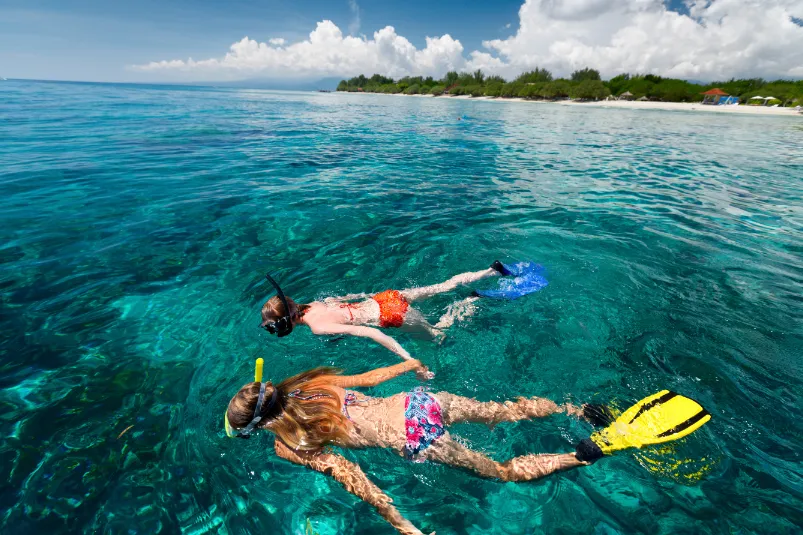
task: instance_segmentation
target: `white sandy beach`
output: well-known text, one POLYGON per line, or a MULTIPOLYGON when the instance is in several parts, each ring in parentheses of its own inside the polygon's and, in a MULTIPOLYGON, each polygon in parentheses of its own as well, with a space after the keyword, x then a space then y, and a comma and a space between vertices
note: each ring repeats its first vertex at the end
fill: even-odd
POLYGON ((697 111, 721 113, 752 114, 782 116, 793 116, 797 115, 803 118, 794 108, 742 105, 703 105, 699 103, 687 103, 640 101, 626 101, 597 101, 591 102, 569 101, 559 101, 557 104, 573 106, 590 106, 608 108, 644 109, 667 110, 697 111))
MULTIPOLYGON (((615 100, 607 101, 574 101, 570 100, 554 101, 529 100, 518 98, 492 97, 449 96, 445 95, 436 98, 470 99, 476 101, 501 102, 516 102, 570 106, 630 109, 653 110, 687 111, 778 116, 797 116, 803 119, 803 114, 792 108, 742 105, 734 106, 723 106, 703 105, 699 103, 689 103, 615 100)), ((435 98, 431 95, 412 95, 394 94, 390 96, 404 97, 435 98)), ((384 94, 382 93, 368 93, 372 94, 384 94)))

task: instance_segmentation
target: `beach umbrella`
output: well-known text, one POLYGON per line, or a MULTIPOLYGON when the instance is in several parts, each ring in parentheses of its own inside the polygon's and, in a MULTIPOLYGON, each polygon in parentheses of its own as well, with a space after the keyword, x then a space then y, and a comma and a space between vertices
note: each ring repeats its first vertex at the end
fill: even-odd
POLYGON ((750 100, 755 100, 759 99, 763 100, 764 98, 765 97, 757 96, 753 96, 755 97, 751 97, 750 100))
POLYGON ((769 96, 768 97, 764 97, 764 100, 774 100, 775 98, 776 97, 769 96))

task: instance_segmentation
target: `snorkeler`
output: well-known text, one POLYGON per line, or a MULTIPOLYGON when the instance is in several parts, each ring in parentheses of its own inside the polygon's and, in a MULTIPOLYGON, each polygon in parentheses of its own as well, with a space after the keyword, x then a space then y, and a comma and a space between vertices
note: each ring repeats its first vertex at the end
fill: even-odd
POLYGON ((350 335, 370 338, 404 359, 411 359, 410 354, 394 339, 376 328, 401 328, 411 331, 421 331, 441 340, 444 336, 443 329, 452 325, 456 319, 464 319, 475 311, 474 303, 480 294, 472 295, 453 304, 434 326, 418 311, 409 304, 441 293, 450 291, 461 285, 470 284, 490 277, 505 276, 513 274, 506 265, 496 260, 489 269, 459 274, 440 284, 403 290, 387 290, 377 294, 352 294, 340 297, 330 297, 321 302, 298 304, 285 295, 271 275, 266 275, 267 280, 276 288, 277 295, 268 300, 261 309, 262 327, 272 334, 276 334, 280 337, 288 335, 296 325, 307 325, 315 335, 350 335))
POLYGON ((373 506, 400 534, 415 535, 423 533, 396 510, 391 499, 370 480, 357 464, 328 449, 328 445, 349 448, 379 447, 394 449, 411 461, 432 461, 471 470, 483 477, 509 481, 530 481, 561 471, 588 465, 615 451, 666 442, 687 436, 710 420, 710 415, 696 401, 666 390, 642 400, 616 418, 605 406, 558 405, 547 399, 532 397, 502 402, 483 402, 445 392, 430 393, 420 389, 387 397, 368 397, 349 388, 374 386, 407 372, 423 368, 419 361, 412 360, 353 376, 344 376, 333 368, 316 368, 291 377, 276 385, 262 381, 262 359, 257 359, 255 382, 244 385, 229 403, 223 420, 228 437, 249 438, 254 431, 264 428, 275 435, 275 452, 282 458, 332 476, 350 492, 373 506), (500 463, 466 447, 451 437, 445 427, 458 422, 498 423, 545 417, 557 413, 583 417, 595 424, 610 426, 581 441, 573 453, 520 456, 500 463))

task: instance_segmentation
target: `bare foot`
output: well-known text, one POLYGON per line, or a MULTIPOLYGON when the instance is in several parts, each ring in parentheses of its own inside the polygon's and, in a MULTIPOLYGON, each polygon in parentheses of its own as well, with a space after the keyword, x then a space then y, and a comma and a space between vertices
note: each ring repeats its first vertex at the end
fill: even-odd
POLYGON ((584 412, 582 407, 578 407, 568 403, 563 407, 567 415, 574 416, 578 418, 584 418, 584 412))

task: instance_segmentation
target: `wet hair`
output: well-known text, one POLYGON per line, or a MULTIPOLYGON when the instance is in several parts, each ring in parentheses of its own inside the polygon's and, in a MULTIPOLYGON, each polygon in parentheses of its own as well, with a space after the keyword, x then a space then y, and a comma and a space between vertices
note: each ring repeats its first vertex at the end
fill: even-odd
POLYGON ((290 309, 289 314, 285 309, 284 304, 278 296, 274 296, 267 301, 263 306, 261 310, 261 314, 263 322, 270 321, 275 321, 282 317, 289 315, 293 317, 303 317, 304 314, 310 307, 304 304, 299 305, 289 297, 285 296, 290 309))
MULTIPOLYGON (((352 425, 342 412, 341 402, 332 385, 332 378, 342 372, 338 369, 323 367, 319 367, 301 373, 286 379, 277 385, 267 382, 265 399, 270 400, 274 389, 279 390, 275 406, 268 408, 269 403, 263 403, 261 421, 257 427, 270 430, 289 447, 295 450, 316 451, 328 444, 342 443, 348 438, 352 425)), ((261 383, 253 382, 243 386, 228 404, 227 417, 231 426, 236 429, 241 429, 247 426, 253 418, 261 383)))

